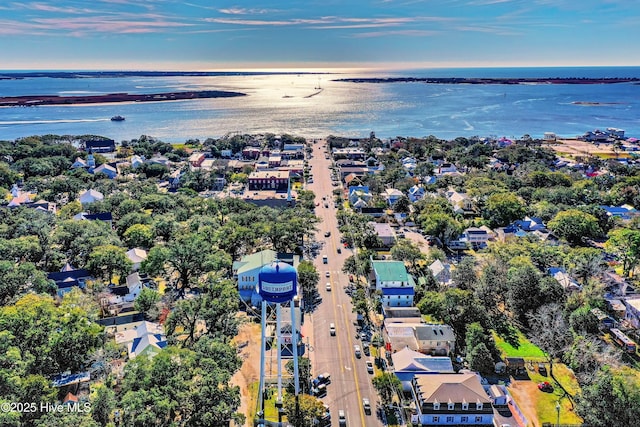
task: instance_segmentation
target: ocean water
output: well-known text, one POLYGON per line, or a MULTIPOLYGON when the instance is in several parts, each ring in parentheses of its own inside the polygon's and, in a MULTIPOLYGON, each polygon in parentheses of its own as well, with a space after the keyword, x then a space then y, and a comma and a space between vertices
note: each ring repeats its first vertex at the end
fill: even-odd
POLYGON ((433 69, 285 75, 271 74, 201 77, 141 77, 68 79, 46 78, 26 78, 22 80, 0 80, 0 96, 55 94, 60 95, 121 93, 152 93, 189 90, 228 90, 246 93, 245 97, 145 103, 123 103, 68 106, 0 107, 0 140, 43 134, 98 134, 120 141, 148 135, 170 142, 219 137, 228 133, 287 133, 309 137, 324 137, 331 134, 352 137, 368 136, 371 131, 382 137, 433 135, 445 139, 461 136, 496 136, 519 137, 525 134, 540 138, 547 130, 569 138, 597 128, 615 127, 625 129, 628 136, 640 137, 640 84, 553 85, 541 84, 519 85, 478 85, 407 83, 354 83, 333 81, 338 78, 368 77, 640 77, 640 67, 577 67, 573 68, 511 68, 433 69), (113 115, 126 116, 125 122, 110 122, 113 115))

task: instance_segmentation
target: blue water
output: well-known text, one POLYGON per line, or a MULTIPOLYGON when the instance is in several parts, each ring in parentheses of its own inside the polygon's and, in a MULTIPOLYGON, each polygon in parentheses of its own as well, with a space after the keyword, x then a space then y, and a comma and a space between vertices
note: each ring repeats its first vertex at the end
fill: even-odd
POLYGON ((366 136, 373 130, 380 137, 433 135, 447 139, 462 136, 496 136, 519 137, 525 134, 537 137, 548 131, 569 137, 597 128, 615 127, 625 129, 628 136, 640 137, 640 84, 578 85, 450 85, 415 83, 395 83, 383 84, 335 82, 336 78, 381 76, 432 77, 640 77, 640 67, 577 67, 573 68, 518 68, 433 69, 347 73, 343 74, 255 75, 203 77, 144 77, 72 79, 30 78, 22 80, 0 80, 0 96, 51 94, 63 95, 112 93, 116 92, 149 93, 189 90, 230 90, 248 93, 246 97, 147 103, 98 104, 77 106, 0 107, 0 141, 37 134, 99 134, 120 141, 150 135, 168 142, 182 142, 190 138, 218 137, 231 132, 252 133, 272 132, 317 137, 333 134, 353 137, 366 136), (125 122, 111 122, 109 118, 115 115, 126 116, 125 122), (577 105, 576 101, 601 104, 597 105, 577 105), (319 84, 323 91, 313 96, 319 84))

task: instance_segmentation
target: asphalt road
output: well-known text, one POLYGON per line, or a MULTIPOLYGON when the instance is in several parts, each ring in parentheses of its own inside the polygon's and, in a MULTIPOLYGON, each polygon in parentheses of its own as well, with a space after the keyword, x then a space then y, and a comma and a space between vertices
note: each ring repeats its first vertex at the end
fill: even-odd
POLYGON ((313 156, 309 162, 314 181, 306 187, 316 193, 316 215, 323 220, 319 223, 316 241, 325 242, 314 262, 321 276, 318 289, 323 301, 310 316, 313 326, 313 340, 312 371, 314 376, 327 372, 331 374, 331 383, 327 388, 327 395, 321 399, 330 406, 332 426, 338 426, 338 410, 345 410, 348 426, 383 426, 382 422, 376 418, 377 394, 371 383, 372 375, 366 372, 365 359, 374 360, 363 353, 361 359, 355 356, 354 345, 363 346, 356 334, 356 315, 352 311, 351 299, 342 289, 348 284, 348 276, 341 271, 344 260, 353 252, 341 246, 332 192, 338 187, 332 186, 330 171, 331 159, 325 159, 325 142, 321 140, 314 147, 313 156), (373 409, 370 414, 365 414, 361 398, 368 398, 373 409), (329 327, 332 322, 336 326, 336 336, 330 336, 329 327), (322 255, 327 255, 328 263, 323 265, 322 255), (331 291, 326 290, 326 283, 331 283, 331 291), (321 199, 325 196, 328 207, 324 208, 325 202, 321 199), (331 233, 330 237, 323 237, 326 231, 331 233), (340 246, 342 254, 336 253, 340 246), (328 270, 330 277, 325 276, 328 270))

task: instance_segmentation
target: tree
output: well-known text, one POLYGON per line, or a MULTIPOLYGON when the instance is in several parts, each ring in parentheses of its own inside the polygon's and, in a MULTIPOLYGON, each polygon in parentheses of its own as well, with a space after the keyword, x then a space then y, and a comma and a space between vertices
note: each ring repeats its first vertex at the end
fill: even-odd
POLYGON ((182 300, 178 302, 165 323, 166 332, 172 342, 180 342, 181 346, 189 348, 194 346, 203 336, 209 336, 227 342, 237 334, 239 322, 237 315, 239 304, 239 298, 237 287, 229 280, 209 275, 200 288, 201 292, 198 297, 182 300))
POLYGON ((484 343, 479 343, 468 351, 466 358, 469 364, 469 367, 471 370, 483 373, 491 373, 495 368, 494 362, 491 353, 487 347, 484 343))
POLYGON ((409 199, 406 195, 402 195, 396 202, 393 206, 393 208, 394 212, 401 213, 409 213, 410 211, 410 207, 411 203, 409 199))
POLYGON ((237 418, 236 410, 240 403, 239 387, 228 385, 234 370, 227 367, 229 358, 237 359, 234 353, 223 349, 229 346, 216 347, 208 346, 206 352, 197 351, 169 346, 152 358, 139 357, 132 360, 127 364, 118 407, 123 418, 122 423, 127 426, 183 425, 197 427, 228 427, 230 420, 237 418))
POLYGON ((604 268, 604 261, 601 249, 586 247, 579 247, 572 249, 568 256, 571 271, 576 278, 579 278, 582 284, 586 285, 590 279, 598 275, 604 268))
POLYGON ((411 270, 414 274, 418 272, 417 262, 425 259, 426 258, 420 249, 419 245, 414 243, 408 239, 401 239, 396 241, 395 245, 391 249, 391 254, 393 259, 408 262, 410 265, 411 270))
POLYGON ((528 314, 530 329, 530 340, 543 350, 550 366, 550 375, 553 376, 553 362, 562 356, 572 342, 572 336, 568 325, 564 317, 561 304, 552 303, 541 306, 534 312, 528 314))
POLYGON ((515 220, 523 218, 526 213, 526 209, 522 201, 513 193, 504 192, 493 194, 488 197, 484 214, 484 217, 490 221, 490 227, 498 227, 505 226, 511 223, 515 220))
MULTIPOLYGON (((311 365, 309 357, 298 357, 298 367, 299 387, 300 393, 305 394, 311 394, 311 365)), ((289 360, 285 366, 286 371, 290 374, 292 378, 294 373, 294 365, 293 360, 289 360)), ((293 380, 287 385, 287 392, 293 394, 295 393, 295 385, 293 380)))
POLYGON ((41 293, 53 294, 56 289, 55 284, 47 278, 45 273, 37 269, 33 263, 28 262, 16 264, 10 261, 0 261, 0 305, 7 305, 13 298, 30 290, 41 293))
POLYGON ((119 275, 121 280, 131 271, 132 263, 127 256, 125 250, 120 247, 112 245, 96 246, 89 256, 87 266, 90 271, 97 276, 106 279, 108 284, 111 284, 114 275, 119 275))
POLYGON ((94 392, 95 393, 92 399, 91 406, 91 416, 96 422, 103 426, 107 425, 110 421, 111 415, 116 405, 115 394, 113 390, 104 385, 99 385, 94 392))
POLYGON ((548 223, 548 227, 558 236, 566 239, 570 244, 575 245, 581 244, 586 239, 598 237, 602 232, 597 220, 594 216, 576 209, 562 210, 548 223))
POLYGON ((312 426, 323 417, 326 411, 322 401, 313 396, 306 394, 301 394, 297 396, 298 403, 296 405, 296 397, 292 394, 286 394, 283 404, 283 407, 287 415, 288 422, 294 426, 312 426))
POLYGON ((153 246, 155 237, 154 232, 152 226, 143 224, 134 224, 127 229, 123 234, 123 239, 126 245, 131 248, 139 247, 142 248, 149 248, 153 246))
POLYGON ((476 271, 476 262, 474 258, 468 256, 463 258, 453 271, 452 278, 453 283, 460 289, 467 290, 476 288, 478 281, 478 277, 476 271))
POLYGON ((374 387, 380 395, 383 404, 390 404, 395 396, 402 391, 401 383, 398 377, 392 372, 382 372, 377 375, 373 377, 372 382, 374 387))
POLYGON ((604 367, 598 373, 594 382, 582 388, 582 392, 577 397, 577 412, 582 418, 586 425, 597 427, 607 427, 616 425, 625 426, 635 425, 640 417, 640 389, 634 380, 635 374, 625 375, 621 372, 615 374, 609 367, 604 367))
POLYGON ((312 295, 316 291, 320 276, 314 265, 310 261, 302 260, 298 265, 297 271, 298 273, 298 283, 302 289, 304 298, 307 302, 311 301, 312 295))
POLYGON ((143 288, 140 293, 136 298, 134 302, 134 308, 138 311, 142 312, 145 316, 145 318, 150 319, 157 317, 158 313, 158 303, 161 299, 160 295, 157 291, 147 288, 143 288))
POLYGON ((445 245, 452 240, 453 240, 459 235, 462 225, 448 214, 444 213, 434 213, 432 214, 420 215, 419 220, 425 233, 438 238, 445 245))
POLYGON ((640 261, 640 230, 624 228, 620 228, 614 230, 609 233, 609 238, 604 247, 609 251, 615 254, 622 263, 623 269, 623 275, 630 277, 640 261))

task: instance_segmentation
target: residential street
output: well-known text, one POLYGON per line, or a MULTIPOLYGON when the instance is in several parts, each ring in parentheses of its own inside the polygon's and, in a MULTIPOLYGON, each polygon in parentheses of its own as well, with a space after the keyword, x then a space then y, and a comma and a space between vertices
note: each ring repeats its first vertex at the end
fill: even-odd
POLYGON ((327 396, 321 399, 330 406, 332 418, 332 426, 338 426, 338 410, 345 411, 348 426, 374 426, 383 424, 376 417, 377 395, 371 383, 372 375, 367 373, 365 362, 370 357, 363 353, 361 358, 357 358, 354 351, 354 344, 363 347, 356 334, 356 316, 353 312, 350 298, 343 289, 348 283, 348 276, 341 271, 344 260, 353 252, 341 246, 332 194, 334 188, 331 182, 330 169, 331 159, 325 159, 325 148, 324 141, 319 141, 314 147, 313 157, 309 162, 315 181, 307 187, 316 193, 316 214, 321 218, 316 239, 320 242, 325 242, 314 262, 320 274, 319 292, 323 300, 307 320, 313 322, 312 367, 314 376, 326 372, 331 373, 331 383, 327 388, 327 396), (362 402, 363 397, 371 401, 372 410, 370 414, 365 414, 362 402), (331 336, 329 330, 331 322, 335 324, 336 336, 331 336), (326 289, 326 283, 331 283, 331 292, 326 289), (327 255, 327 264, 323 264, 323 255, 327 255), (324 237, 327 230, 331 233, 329 237, 324 237), (337 253, 337 248, 341 248, 341 254, 337 253), (322 197, 326 197, 327 207, 322 197), (328 270, 330 277, 325 277, 328 270))

